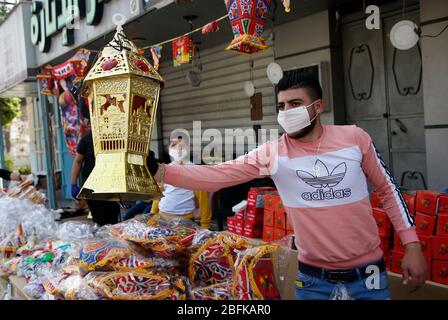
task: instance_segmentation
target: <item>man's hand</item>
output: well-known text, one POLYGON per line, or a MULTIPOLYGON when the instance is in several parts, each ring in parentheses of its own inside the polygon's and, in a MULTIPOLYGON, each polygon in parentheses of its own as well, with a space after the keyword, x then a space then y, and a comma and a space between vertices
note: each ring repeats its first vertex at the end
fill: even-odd
POLYGON ((402 261, 401 267, 403 271, 403 284, 406 285, 410 282, 410 292, 414 292, 417 290, 425 283, 427 275, 427 264, 422 252, 420 243, 416 242, 412 242, 405 245, 405 255, 402 261))
POLYGON ((80 189, 77 184, 72 184, 71 187, 71 194, 74 199, 77 199, 77 197, 80 191, 80 189))

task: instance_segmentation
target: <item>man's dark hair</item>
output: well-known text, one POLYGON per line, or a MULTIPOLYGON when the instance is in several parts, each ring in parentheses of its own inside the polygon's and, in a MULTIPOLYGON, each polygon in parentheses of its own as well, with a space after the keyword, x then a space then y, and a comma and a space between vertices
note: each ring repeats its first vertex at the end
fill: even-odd
POLYGON ((301 72, 298 70, 285 71, 283 77, 278 84, 277 87, 278 92, 287 90, 292 89, 296 89, 301 88, 305 89, 312 100, 322 99, 322 89, 318 80, 316 77, 309 73, 301 72))

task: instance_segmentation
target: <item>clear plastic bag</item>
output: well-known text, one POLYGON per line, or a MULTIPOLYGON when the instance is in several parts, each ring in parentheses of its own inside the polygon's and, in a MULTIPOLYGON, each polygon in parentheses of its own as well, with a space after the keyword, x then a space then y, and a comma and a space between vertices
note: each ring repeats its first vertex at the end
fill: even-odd
POLYGON ((192 290, 191 295, 193 300, 234 300, 232 293, 232 281, 227 281, 229 282, 220 283, 212 285, 205 287, 198 287, 192 290))
POLYGON ((113 264, 122 259, 132 256, 134 252, 127 243, 113 238, 107 239, 96 239, 85 241, 80 249, 77 261, 82 275, 84 275, 91 271, 113 271, 113 264))
POLYGON ((63 295, 66 300, 96 300, 100 298, 96 293, 94 289, 90 288, 85 280, 81 276, 77 275, 72 275, 60 282, 60 289, 63 295))
POLYGON ((138 271, 130 272, 113 272, 98 280, 99 284, 107 297, 114 300, 186 300, 190 295, 190 285, 188 279, 184 277, 173 277, 138 271))
POLYGON ((79 240, 94 239, 94 233, 100 228, 96 223, 90 222, 73 221, 69 221, 61 224, 58 228, 56 235, 59 239, 64 241, 79 240))
POLYGON ((195 234, 193 238, 191 246, 194 247, 199 247, 206 243, 209 239, 215 237, 217 234, 217 232, 211 231, 207 229, 199 229, 195 234))
POLYGON ((279 245, 260 245, 262 246, 251 247, 245 250, 239 251, 238 258, 235 263, 235 272, 232 293, 236 300, 276 300, 281 299, 280 292, 278 288, 274 271, 275 255, 279 248, 279 245))
POLYGON ((28 296, 33 299, 40 300, 46 292, 43 286, 43 278, 39 277, 32 280, 23 288, 24 293, 28 296))
POLYGON ((61 216, 57 212, 48 210, 44 205, 34 203, 27 199, 22 200, 8 196, 4 196, 0 198, 0 239, 17 228, 19 224, 22 224, 25 236, 29 237, 34 234, 37 241, 39 241, 50 238, 55 236, 55 232, 57 229, 57 224, 55 220, 61 216))

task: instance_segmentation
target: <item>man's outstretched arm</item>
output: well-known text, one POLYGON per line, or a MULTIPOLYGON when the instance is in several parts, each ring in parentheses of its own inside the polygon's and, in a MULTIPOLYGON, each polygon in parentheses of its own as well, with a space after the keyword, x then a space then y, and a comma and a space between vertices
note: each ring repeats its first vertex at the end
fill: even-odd
POLYGON ((265 144, 246 155, 242 156, 235 160, 230 161, 217 165, 161 165, 155 177, 157 181, 166 183, 178 187, 193 190, 197 190, 213 192, 228 187, 246 182, 258 178, 262 178, 270 175, 270 168, 272 164, 271 158, 275 155, 268 154, 266 150, 271 150, 271 147, 265 144))

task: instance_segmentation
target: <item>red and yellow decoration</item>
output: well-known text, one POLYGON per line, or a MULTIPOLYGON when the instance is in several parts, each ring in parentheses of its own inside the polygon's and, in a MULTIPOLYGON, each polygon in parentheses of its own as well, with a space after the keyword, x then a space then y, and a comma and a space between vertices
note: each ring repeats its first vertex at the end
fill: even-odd
POLYGON ((268 16, 269 7, 271 0, 224 0, 229 14, 229 18, 231 22, 232 30, 234 34, 234 38, 230 45, 225 49, 235 51, 246 54, 252 54, 267 48, 265 40, 262 36, 264 29, 265 22, 268 16))
POLYGON ((46 65, 48 66, 43 67, 41 73, 37 75, 38 80, 39 82, 41 93, 45 95, 52 96, 57 96, 58 94, 58 87, 56 84, 55 79, 52 73, 52 68, 50 65, 46 65))
POLYGON ((273 253, 279 248, 274 245, 265 245, 248 249, 242 256, 243 256, 235 272, 236 273, 233 284, 233 296, 238 300, 264 300, 281 299, 280 294, 275 282, 274 273, 274 267, 273 263, 274 259, 273 253))
POLYGON ((193 44, 190 38, 186 37, 181 37, 172 42, 172 47, 173 61, 174 67, 177 67, 182 65, 183 64, 188 64, 192 61, 193 51, 193 44))

